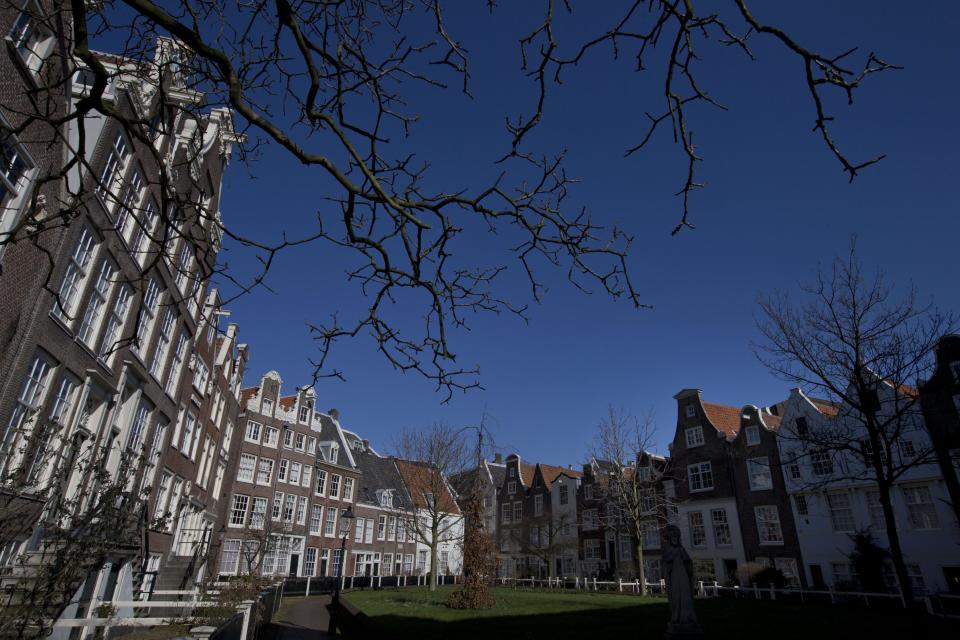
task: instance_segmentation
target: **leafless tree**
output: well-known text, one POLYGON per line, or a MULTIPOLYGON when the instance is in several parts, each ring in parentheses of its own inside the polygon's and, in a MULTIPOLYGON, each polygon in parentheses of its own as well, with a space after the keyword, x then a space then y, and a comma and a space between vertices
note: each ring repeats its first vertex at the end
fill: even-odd
POLYGON ((149 526, 163 526, 162 518, 155 522, 150 522, 143 485, 144 457, 135 450, 92 444, 80 445, 76 442, 58 442, 59 422, 33 413, 26 418, 9 441, 0 466, 0 550, 17 558, 0 578, 5 595, 0 612, 0 637, 45 638, 52 630, 52 623, 72 604, 80 604, 78 589, 91 574, 101 568, 104 562, 146 561, 145 532, 149 526))
POLYGON ((854 240, 847 255, 836 259, 830 268, 821 270, 811 284, 800 286, 801 300, 793 300, 782 292, 762 299, 758 326, 764 339, 756 348, 757 356, 773 373, 828 401, 838 415, 810 426, 805 433, 782 433, 782 450, 789 452, 781 464, 828 459, 831 471, 819 485, 845 479, 875 482, 895 571, 903 596, 910 601, 913 596, 891 499, 891 487, 909 471, 936 462, 932 445, 925 435, 917 385, 933 368, 933 348, 941 336, 955 326, 954 318, 919 300, 913 287, 899 294, 881 271, 869 274, 858 257, 854 240))
POLYGON ((463 519, 447 479, 464 472, 471 463, 472 448, 467 445, 463 437, 464 429, 455 429, 444 423, 437 423, 424 431, 406 430, 399 435, 395 447, 395 460, 411 499, 404 502, 410 506, 407 522, 407 535, 413 537, 414 541, 428 546, 430 550, 430 590, 435 591, 438 573, 438 548, 443 541, 459 542, 463 532, 463 519))
POLYGON ((601 491, 600 497, 609 523, 625 527, 633 542, 637 574, 642 592, 647 593, 644 564, 644 540, 651 535, 658 536, 670 513, 668 501, 663 491, 662 480, 664 465, 655 463, 655 459, 649 454, 655 431, 653 415, 648 413, 643 420, 610 406, 606 417, 599 422, 592 449, 593 458, 600 465, 605 477, 599 478, 597 484, 601 491))
POLYGON ((523 527, 513 527, 508 530, 513 545, 524 555, 536 558, 546 567, 547 577, 554 578, 555 558, 570 552, 576 555, 576 533, 578 529, 578 524, 566 514, 562 514, 558 517, 554 518, 550 512, 546 512, 542 515, 525 518, 523 527), (569 537, 572 529, 573 536, 569 537))
MULTIPOLYGON (((150 175, 162 192, 161 224, 149 230, 162 245, 167 237, 182 235, 211 259, 222 235, 254 252, 260 268, 250 277, 207 259, 202 270, 233 280, 240 294, 267 287, 267 276, 280 251, 320 241, 347 250, 347 276, 371 301, 356 318, 315 321, 309 326, 320 346, 314 375, 343 375, 328 363, 334 343, 343 338, 370 334, 384 357, 399 370, 419 372, 447 392, 479 386, 478 369, 458 363, 451 337, 477 312, 524 314, 524 301, 508 299, 497 284, 510 263, 527 278, 533 301, 544 295, 542 268, 560 268, 576 287, 625 297, 636 307, 645 306, 626 267, 632 239, 623 228, 604 228, 587 210, 571 206, 566 199, 574 179, 565 173, 563 152, 532 147, 531 135, 551 106, 554 89, 591 58, 631 54, 640 79, 652 78, 662 89, 662 103, 646 113, 644 128, 624 152, 633 155, 665 128, 687 158, 679 190, 683 208, 673 232, 692 227, 689 195, 704 184, 695 171, 702 157, 694 141, 694 105, 725 108, 700 77, 697 62, 728 47, 752 59, 751 42, 760 37, 773 41, 798 62, 797 79, 809 92, 814 129, 851 179, 884 156, 855 161, 839 149, 830 128, 834 118, 825 105, 829 94, 836 92, 850 101, 867 77, 895 68, 872 53, 854 64, 855 47, 833 55, 814 52, 784 30, 753 15, 746 0, 700 5, 690 0, 626 0, 613 6, 586 3, 578 12, 604 12, 606 27, 562 40, 559 34, 580 19, 572 1, 543 0, 541 14, 519 42, 519 66, 532 80, 532 104, 525 115, 507 118, 503 153, 489 159, 498 176, 479 187, 465 168, 453 184, 438 184, 415 135, 432 124, 409 107, 410 97, 424 91, 458 93, 473 99, 469 42, 484 35, 453 33, 441 0, 257 0, 237 4, 222 0, 125 0, 113 3, 54 0, 39 3, 37 14, 51 33, 63 33, 69 52, 34 102, 14 119, 13 135, 45 122, 50 144, 67 144, 67 162, 44 173, 42 181, 66 183, 69 196, 61 202, 34 203, 2 242, 36 241, 46 232, 72 223, 101 184, 84 146, 86 118, 100 114, 121 122, 134 144, 151 150, 176 110, 196 111, 228 107, 244 158, 253 162, 264 144, 276 145, 318 173, 317 212, 294 212, 280 239, 246 236, 206 207, 200 190, 181 183, 191 157, 166 163, 167 149, 157 147, 150 175), (132 73, 153 80, 142 110, 112 98, 117 82, 132 73), (482 242, 491 250, 483 253, 513 252, 518 262, 463 260, 462 247, 482 242), (88 89, 63 112, 49 107, 69 92, 77 69, 82 69, 88 89), (418 309, 423 321, 413 328, 400 321, 418 309), (95 50, 112 50, 119 44, 123 49, 109 59, 95 50), (160 46, 172 46, 177 54, 157 57, 160 46), (182 211, 193 225, 171 217, 171 211, 182 211), (79 145, 69 140, 68 130, 78 131, 79 145)), ((509 9, 487 0, 493 16, 510 21, 509 9)), ((2 0, 18 10, 19 0, 2 0)))

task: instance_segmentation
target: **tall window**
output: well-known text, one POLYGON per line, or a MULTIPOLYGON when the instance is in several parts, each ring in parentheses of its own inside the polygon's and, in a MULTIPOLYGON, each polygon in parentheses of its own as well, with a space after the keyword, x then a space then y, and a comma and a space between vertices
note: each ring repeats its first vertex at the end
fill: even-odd
POLYGON ((929 487, 925 486, 903 487, 903 493, 907 507, 910 524, 915 529, 932 529, 939 528, 940 524, 936 509, 929 487))
POLYGON ((278 443, 279 431, 277 428, 267 426, 264 431, 263 440, 263 445, 266 446, 276 448, 278 443))
POLYGON ((288 473, 289 465, 289 460, 285 459, 281 459, 279 463, 277 479, 280 482, 286 482, 288 473))
POLYGON ((323 496, 325 491, 326 479, 326 471, 318 469, 316 476, 315 490, 315 494, 319 496, 323 496))
POLYGON ((180 332, 174 352, 172 363, 168 371, 165 383, 165 390, 167 394, 173 396, 179 384, 186 352, 188 340, 188 336, 185 330, 180 332))
POLYGON ((172 339, 172 335, 176 321, 176 313, 173 307, 167 309, 162 322, 161 321, 157 347, 153 357, 150 369, 151 374, 158 380, 162 380, 169 348, 172 339))
POLYGON ((282 517, 282 520, 287 523, 293 523, 294 511, 297 497, 292 494, 286 494, 282 517))
POLYGON ((298 498, 296 516, 296 522, 298 525, 302 525, 305 523, 307 500, 306 496, 299 496, 298 498))
POLYGON ((55 316, 65 323, 70 323, 74 316, 79 300, 79 294, 88 273, 88 269, 94 250, 96 242, 92 231, 84 225, 71 254, 64 277, 57 298, 54 302, 53 312, 55 316))
POLYGON ((335 536, 336 532, 336 526, 337 510, 334 508, 328 508, 327 511, 324 528, 324 535, 330 537, 335 536))
POLYGON ((289 478, 289 482, 292 484, 299 484, 300 482, 301 469, 302 467, 301 463, 295 461, 290 463, 289 478))
POLYGON ((275 492, 275 495, 272 510, 272 520, 279 520, 281 515, 282 507, 284 500, 284 494, 281 492, 275 492))
POLYGON ((102 264, 96 280, 79 329, 77 334, 80 340, 92 348, 98 331, 102 315, 117 275, 117 267, 111 258, 107 257, 102 264))
POLYGON ((230 575, 237 573, 240 554, 241 541, 238 539, 234 540, 224 540, 220 560, 220 567, 219 571, 221 574, 230 575))
POLYGON ((148 417, 152 407, 146 398, 141 398, 137 406, 129 431, 127 443, 127 450, 134 452, 139 451, 148 422, 148 417))
POLYGON ((104 362, 109 362, 113 353, 117 350, 130 305, 132 294, 132 289, 129 285, 121 284, 111 310, 98 355, 104 362))
POLYGON ((712 467, 711 462, 704 462, 693 464, 688 466, 688 471, 689 491, 693 492, 702 491, 713 489, 713 484, 712 467))
POLYGON ((386 525, 387 517, 384 515, 378 515, 377 534, 377 540, 385 540, 386 536, 386 525))
POLYGON ((199 433, 196 422, 196 417, 191 411, 186 411, 183 418, 184 422, 183 437, 181 445, 181 452, 185 455, 192 459, 195 457, 195 448, 199 433))
POLYGON ((51 406, 49 414, 50 425, 44 425, 34 442, 34 449, 26 454, 32 457, 32 462, 29 472, 29 484, 35 484, 40 480, 48 462, 47 458, 54 439, 58 433, 63 433, 71 414, 78 386, 78 380, 69 374, 64 374, 61 379, 51 406))
POLYGON ((342 497, 344 501, 351 501, 353 496, 354 478, 345 478, 343 482, 343 495, 342 497))
POLYGON ((354 538, 354 542, 362 543, 363 539, 363 536, 365 520, 364 518, 357 518, 355 524, 354 538))
POLYGON ((855 525, 849 493, 839 492, 841 493, 827 493, 827 500, 830 512, 831 522, 833 530, 837 532, 851 532, 855 530, 855 525))
POLYGON ((265 522, 268 503, 268 499, 264 497, 253 497, 253 507, 251 513, 249 526, 253 529, 263 529, 265 522))
POLYGON ((130 252, 140 266, 145 266, 149 252, 151 239, 151 235, 155 232, 158 218, 157 211, 157 205, 152 198, 147 200, 141 212, 140 219, 135 221, 133 234, 130 243, 130 252))
POLYGON ((160 285, 157 277, 151 277, 148 282, 138 317, 136 335, 133 345, 132 350, 143 358, 148 348, 159 306, 160 296, 160 285))
POLYGON ((760 540, 760 544, 782 544, 783 540, 778 511, 776 505, 755 506, 755 516, 760 540))
POLYGON ((199 394, 205 394, 209 378, 209 368, 202 358, 198 357, 195 361, 195 367, 193 379, 193 387, 199 394))
POLYGON ((140 171, 135 169, 127 182, 122 195, 120 208, 117 214, 116 225, 116 230, 118 235, 126 241, 129 235, 131 226, 135 225, 135 215, 143 196, 145 190, 143 177, 140 171))
POLYGON ((191 275, 192 262, 194 258, 190 242, 184 242, 181 247, 179 252, 175 269, 175 279, 177 288, 182 292, 185 292, 185 287, 191 275))
POLYGON ((688 513, 688 520, 692 547, 702 547, 706 546, 706 531, 704 523, 703 513, 699 511, 692 511, 688 513))
POLYGON ((256 422, 248 421, 248 423, 245 437, 246 441, 259 444, 262 425, 256 422))
POLYGON ((339 491, 341 476, 336 474, 331 474, 329 497, 334 498, 339 498, 339 491))
POLYGON ((732 544, 732 538, 727 513, 725 509, 711 509, 711 518, 715 542, 716 546, 728 546, 732 544))
POLYGON ((565 483, 560 486, 559 500, 561 505, 567 505, 569 501, 569 488, 565 483))
POLYGON ((235 494, 231 510, 230 525, 232 527, 241 527, 245 524, 246 518, 246 514, 249 502, 249 496, 237 494, 235 494))
POLYGON ((254 474, 254 470, 256 465, 257 457, 250 454, 245 453, 241 454, 238 467, 237 480, 243 482, 253 482, 254 474))
POLYGON ((262 485, 269 486, 271 482, 274 463, 272 459, 260 458, 258 465, 256 479, 256 483, 262 485))
POLYGON ((751 490, 768 490, 772 488, 772 476, 770 467, 768 457, 759 457, 746 460, 749 480, 749 485, 751 490))
POLYGON ((321 531, 322 517, 322 513, 323 507, 318 504, 312 504, 309 529, 311 534, 316 535, 320 535, 321 531))
POLYGON ((543 513, 543 495, 535 495, 534 498, 534 516, 541 516, 543 513))
POLYGON ((54 363, 45 354, 37 353, 31 363, 12 414, 0 451, 0 470, 3 466, 3 460, 6 456, 11 454, 10 448, 15 440, 22 434, 18 433, 30 413, 38 409, 44 397, 54 363))
POLYGON ((106 207, 111 211, 116 204, 115 194, 119 191, 120 182, 130 154, 129 146, 123 133, 118 133, 115 138, 101 177, 100 183, 96 190, 97 195, 104 199, 106 207))
POLYGON ((797 511, 798 515, 808 515, 809 513, 807 498, 804 494, 795 494, 793 497, 795 506, 797 511))
MULTIPOLYGON (((6 210, 8 206, 22 194, 28 184, 27 173, 34 166, 22 145, 18 142, 3 120, 0 118, 0 212, 6 210)), ((4 221, 0 216, 1 231, 13 222, 4 221)))
POLYGON ((309 577, 315 576, 315 574, 317 555, 317 548, 309 547, 305 551, 305 557, 303 575, 309 577))

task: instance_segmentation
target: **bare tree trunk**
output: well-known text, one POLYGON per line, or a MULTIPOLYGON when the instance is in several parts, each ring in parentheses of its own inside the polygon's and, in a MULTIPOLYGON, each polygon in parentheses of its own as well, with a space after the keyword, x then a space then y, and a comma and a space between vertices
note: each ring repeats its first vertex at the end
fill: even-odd
POLYGON ((914 596, 903 554, 890 494, 890 484, 882 479, 878 484, 879 498, 883 511, 891 557, 904 602, 909 605, 913 602, 914 596))
POLYGON ((435 522, 432 528, 432 536, 430 544, 430 583, 429 590, 432 592, 436 591, 437 585, 438 552, 439 540, 438 531, 438 527, 435 522))

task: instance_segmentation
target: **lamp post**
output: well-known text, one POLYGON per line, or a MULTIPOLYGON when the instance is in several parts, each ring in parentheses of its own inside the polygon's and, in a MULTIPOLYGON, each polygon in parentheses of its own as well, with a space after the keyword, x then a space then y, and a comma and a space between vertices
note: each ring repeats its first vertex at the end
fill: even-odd
POLYGON ((340 515, 341 547, 341 555, 336 577, 336 581, 331 603, 328 632, 331 636, 336 634, 337 624, 337 616, 344 565, 346 564, 345 549, 346 542, 350 531, 352 521, 355 517, 350 507, 340 515))

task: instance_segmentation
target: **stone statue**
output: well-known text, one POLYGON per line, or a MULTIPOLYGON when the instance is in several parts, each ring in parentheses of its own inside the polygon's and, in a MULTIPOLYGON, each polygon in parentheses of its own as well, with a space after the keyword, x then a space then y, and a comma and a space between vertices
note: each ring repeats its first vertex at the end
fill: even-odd
POLYGON ((692 560, 681 544, 681 532, 676 525, 668 525, 665 529, 664 535, 667 545, 661 559, 665 580, 670 612, 670 620, 665 638, 670 639, 703 638, 702 630, 697 622, 693 606, 694 585, 693 580, 692 560))

